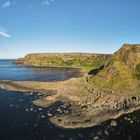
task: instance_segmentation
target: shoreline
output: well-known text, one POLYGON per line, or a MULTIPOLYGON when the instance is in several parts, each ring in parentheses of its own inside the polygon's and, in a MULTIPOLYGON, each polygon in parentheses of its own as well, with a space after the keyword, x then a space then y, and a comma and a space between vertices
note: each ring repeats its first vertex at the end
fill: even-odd
POLYGON ((24 66, 30 68, 57 68, 55 69, 59 68, 72 69, 76 69, 81 70, 81 67, 71 66, 51 66, 53 65, 49 66, 45 66, 41 65, 43 66, 39 65, 35 65, 21 64, 19 62, 19 64, 16 62, 14 63, 19 66, 24 66))
POLYGON ((48 95, 47 97, 43 98, 33 101, 33 105, 34 104, 41 107, 47 107, 52 106, 55 102, 60 101, 62 101, 66 103, 71 105, 71 109, 72 111, 71 113, 66 115, 62 114, 58 116, 54 116, 50 117, 50 121, 55 125, 62 128, 71 128, 69 129, 85 128, 92 127, 101 124, 101 123, 111 119, 115 119, 125 114, 127 114, 137 110, 140 109, 140 97, 138 93, 119 93, 112 91, 109 92, 103 91, 97 88, 92 89, 88 87, 85 83, 85 77, 81 77, 83 78, 72 78, 64 81, 50 82, 29 82, 22 81, 18 82, 12 81, 0 81, 0 88, 2 88, 8 90, 26 92, 32 92, 44 94, 48 95), (48 94, 49 92, 55 94, 48 94))

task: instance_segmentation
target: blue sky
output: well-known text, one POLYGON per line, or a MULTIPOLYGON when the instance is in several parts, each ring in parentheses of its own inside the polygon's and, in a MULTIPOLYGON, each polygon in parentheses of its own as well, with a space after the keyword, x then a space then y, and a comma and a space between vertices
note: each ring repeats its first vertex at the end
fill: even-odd
POLYGON ((21 57, 28 53, 39 52, 82 52, 105 53, 112 53, 121 47, 121 45, 125 43, 136 44, 140 43, 140 0, 0 0, 0 58, 14 58, 21 57))

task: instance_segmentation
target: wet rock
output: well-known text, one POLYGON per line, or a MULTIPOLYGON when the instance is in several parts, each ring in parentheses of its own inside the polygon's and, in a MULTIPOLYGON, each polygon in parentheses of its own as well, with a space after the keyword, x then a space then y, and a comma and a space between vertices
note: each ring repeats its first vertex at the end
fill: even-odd
POLYGON ((66 114, 69 114, 69 111, 67 110, 63 112, 66 114))
POLYGON ((109 136, 109 132, 106 130, 104 131, 105 135, 109 136))
POLYGON ((28 108, 24 109, 28 112, 29 112, 29 109, 28 108))
POLYGON ((52 117, 52 114, 50 113, 46 114, 50 117, 52 117))
POLYGON ((62 107, 65 109, 66 107, 65 103, 62 107))
POLYGON ((29 93, 30 96, 34 95, 32 94, 34 93, 29 93))
POLYGON ((31 111, 35 110, 31 107, 30 110, 31 111))
POLYGON ((113 126, 117 126, 117 125, 116 121, 112 120, 114 121, 111 121, 110 125, 113 126))
POLYGON ((127 117, 123 118, 128 121, 132 120, 131 119, 127 117))
POLYGON ((62 112, 62 111, 59 107, 57 110, 57 112, 63 113, 62 112))
POLYGON ((39 112, 40 111, 44 110, 42 108, 38 108, 39 112))
POLYGON ((45 118, 47 116, 41 115, 41 118, 45 118))
POLYGON ((99 138, 100 137, 96 136, 92 139, 95 140, 99 140, 99 138))

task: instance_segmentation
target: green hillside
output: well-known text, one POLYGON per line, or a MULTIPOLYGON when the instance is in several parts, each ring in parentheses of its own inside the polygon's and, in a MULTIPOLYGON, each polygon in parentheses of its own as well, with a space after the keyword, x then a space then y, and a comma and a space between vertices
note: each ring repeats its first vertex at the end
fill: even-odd
POLYGON ((41 54, 29 54, 24 57, 26 58, 18 59, 17 62, 19 64, 27 65, 42 66, 52 66, 57 67, 55 66, 64 67, 78 67, 82 68, 87 71, 92 69, 101 67, 105 62, 111 55, 103 54, 99 54, 81 53, 43 53, 41 54))
POLYGON ((140 85, 139 83, 140 77, 140 45, 133 45, 125 44, 127 45, 123 45, 118 51, 113 54, 111 58, 107 61, 103 70, 101 71, 96 75, 91 76, 89 80, 91 84, 105 88, 114 89, 139 89, 140 85))

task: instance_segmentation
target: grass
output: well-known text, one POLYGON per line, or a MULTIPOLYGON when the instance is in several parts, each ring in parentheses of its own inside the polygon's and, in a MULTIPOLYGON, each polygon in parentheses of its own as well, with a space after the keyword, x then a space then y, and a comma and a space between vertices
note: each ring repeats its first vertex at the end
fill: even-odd
POLYGON ((136 77, 139 81, 140 79, 140 64, 136 65, 135 71, 136 75, 136 77))
POLYGON ((42 66, 46 66, 63 67, 73 67, 80 68, 85 72, 89 72, 90 70, 98 68, 104 64, 107 58, 104 57, 104 55, 85 54, 57 54, 59 55, 53 54, 45 54, 47 55, 40 54, 34 55, 36 54, 32 54, 25 57, 24 60, 23 64, 27 65, 42 66))
MULTIPOLYGON (((125 65, 124 64, 124 63, 118 60, 114 59, 115 60, 112 60, 111 64, 102 71, 97 75, 96 76, 92 76, 90 79, 90 83, 100 87, 112 89, 128 89, 133 87, 133 74, 131 70, 125 65)), ((135 89, 135 86, 134 87, 135 89)))

